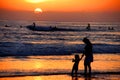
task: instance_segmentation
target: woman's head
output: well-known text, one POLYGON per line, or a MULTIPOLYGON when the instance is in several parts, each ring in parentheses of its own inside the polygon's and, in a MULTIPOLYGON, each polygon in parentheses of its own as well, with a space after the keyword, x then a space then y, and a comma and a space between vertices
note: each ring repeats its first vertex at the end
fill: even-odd
POLYGON ((84 43, 87 44, 91 44, 91 42, 89 41, 90 40, 85 37, 83 40, 84 43))

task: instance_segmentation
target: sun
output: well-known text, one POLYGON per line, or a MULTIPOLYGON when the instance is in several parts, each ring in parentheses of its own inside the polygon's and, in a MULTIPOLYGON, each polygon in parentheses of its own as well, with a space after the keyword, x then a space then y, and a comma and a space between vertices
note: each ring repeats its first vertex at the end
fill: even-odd
POLYGON ((44 11, 40 8, 37 8, 34 10, 35 11, 33 12, 38 14, 43 12, 44 11))

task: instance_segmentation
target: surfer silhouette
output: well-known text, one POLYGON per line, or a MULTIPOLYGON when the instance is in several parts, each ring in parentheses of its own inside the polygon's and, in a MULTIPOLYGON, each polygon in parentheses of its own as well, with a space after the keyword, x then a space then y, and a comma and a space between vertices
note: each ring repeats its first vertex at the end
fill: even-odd
POLYGON ((76 77, 77 75, 78 68, 79 62, 80 60, 79 55, 75 55, 75 57, 72 61, 73 63, 74 61, 74 63, 71 74, 73 77, 74 73, 75 72, 76 77))
POLYGON ((34 28, 36 25, 34 21, 33 24, 34 28))
POLYGON ((33 24, 33 29, 35 29, 36 25, 34 21, 33 24))
POLYGON ((91 30, 90 23, 88 23, 88 26, 86 28, 87 30, 91 30))
POLYGON ((84 51, 81 58, 82 60, 83 56, 85 56, 84 63, 84 73, 86 77, 87 74, 87 69, 89 69, 89 76, 91 76, 91 62, 93 62, 93 58, 92 45, 89 39, 85 38, 84 37, 83 41, 86 45, 84 49, 84 51))

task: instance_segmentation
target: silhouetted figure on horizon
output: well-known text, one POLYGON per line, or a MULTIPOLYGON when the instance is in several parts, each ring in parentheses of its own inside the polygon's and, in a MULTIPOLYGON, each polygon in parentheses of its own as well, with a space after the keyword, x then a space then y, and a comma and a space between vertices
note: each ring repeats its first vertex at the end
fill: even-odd
POLYGON ((36 25, 34 21, 33 24, 33 29, 35 29, 36 25))
POLYGON ((112 27, 108 27, 108 30, 114 30, 114 28, 112 27))
POLYGON ((20 29, 21 28, 24 26, 20 25, 20 29))
POLYGON ((6 24, 5 27, 12 27, 10 26, 6 24))
POLYGON ((71 74, 73 77, 75 71, 75 76, 77 76, 78 67, 79 63, 80 60, 79 55, 75 55, 75 59, 72 60, 73 63, 74 61, 74 63, 71 74))
POLYGON ((84 49, 84 50, 83 54, 81 58, 82 60, 83 56, 85 56, 84 65, 84 71, 85 77, 87 75, 87 71, 89 68, 89 76, 91 76, 91 62, 93 62, 93 58, 92 45, 90 41, 88 40, 90 39, 84 38, 83 41, 86 45, 84 49))
POLYGON ((87 30, 91 30, 91 27, 89 22, 88 25, 86 28, 87 30))

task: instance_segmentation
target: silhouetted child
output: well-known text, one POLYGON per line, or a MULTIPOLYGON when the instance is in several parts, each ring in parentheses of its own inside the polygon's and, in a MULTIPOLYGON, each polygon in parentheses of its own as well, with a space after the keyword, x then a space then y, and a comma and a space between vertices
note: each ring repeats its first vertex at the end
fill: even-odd
POLYGON ((75 59, 72 60, 72 62, 75 62, 73 66, 71 75, 73 76, 74 74, 74 70, 75 72, 76 77, 77 75, 78 68, 79 62, 80 60, 79 55, 75 55, 75 59))

